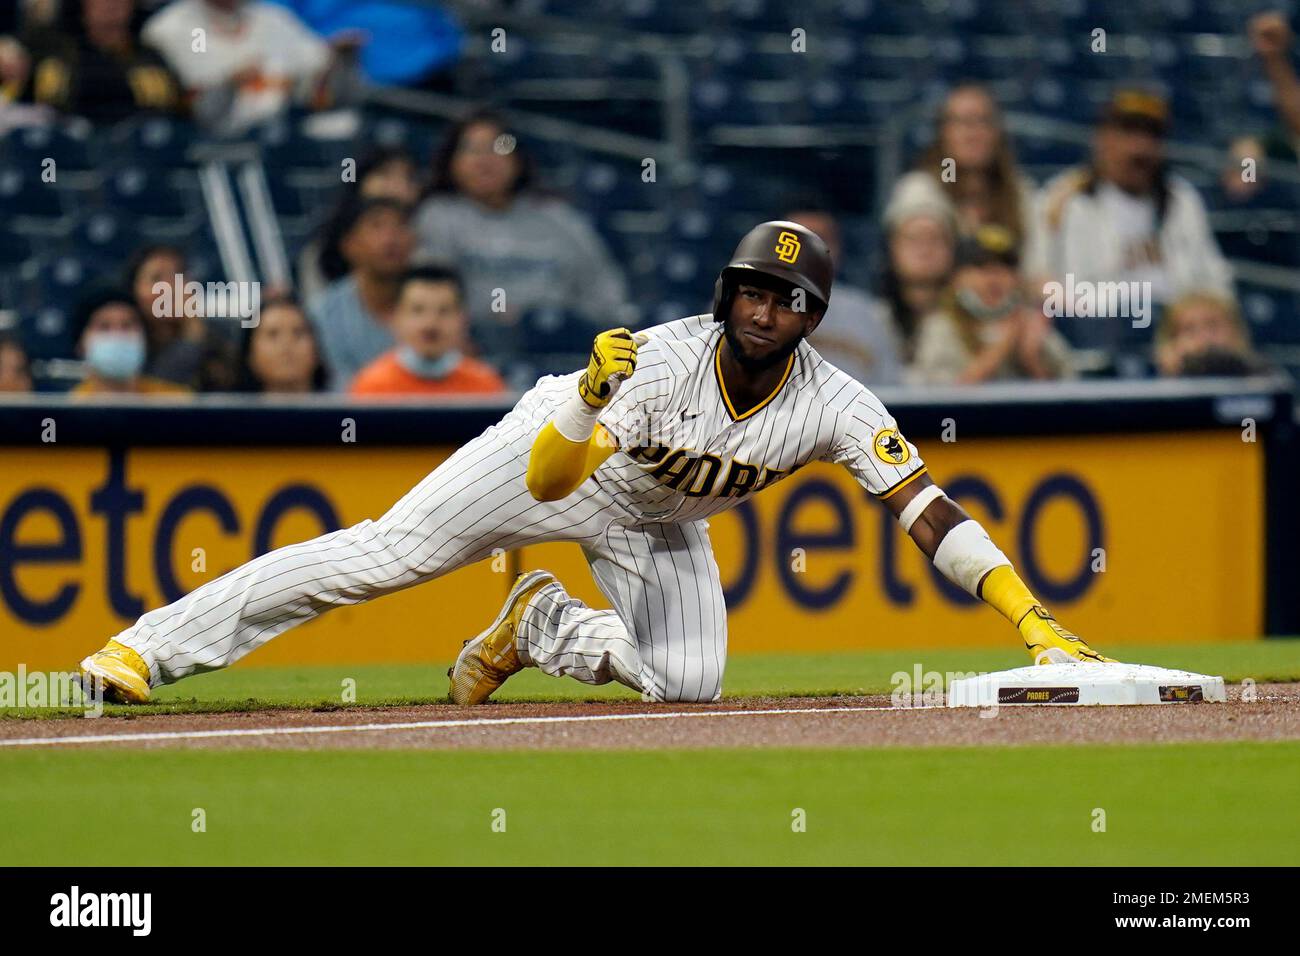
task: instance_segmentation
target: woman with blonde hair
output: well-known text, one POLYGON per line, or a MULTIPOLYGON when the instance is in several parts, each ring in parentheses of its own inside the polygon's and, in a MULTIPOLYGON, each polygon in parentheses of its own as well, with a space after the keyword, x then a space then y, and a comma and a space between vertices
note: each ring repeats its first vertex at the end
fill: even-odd
POLYGON ((1249 331, 1233 299, 1213 291, 1196 291, 1184 295, 1168 306, 1157 325, 1155 337, 1155 361, 1160 374, 1166 376, 1216 375, 1231 376, 1258 374, 1268 371, 1267 363, 1253 351, 1249 331))

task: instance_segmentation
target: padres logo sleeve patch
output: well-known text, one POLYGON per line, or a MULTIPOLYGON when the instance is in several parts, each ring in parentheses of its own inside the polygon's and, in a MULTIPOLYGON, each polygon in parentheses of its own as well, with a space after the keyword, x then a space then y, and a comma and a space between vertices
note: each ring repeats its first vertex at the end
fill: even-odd
POLYGON ((894 466, 905 464, 911 458, 911 450, 896 428, 886 428, 878 431, 873 437, 872 448, 874 455, 883 463, 894 466))

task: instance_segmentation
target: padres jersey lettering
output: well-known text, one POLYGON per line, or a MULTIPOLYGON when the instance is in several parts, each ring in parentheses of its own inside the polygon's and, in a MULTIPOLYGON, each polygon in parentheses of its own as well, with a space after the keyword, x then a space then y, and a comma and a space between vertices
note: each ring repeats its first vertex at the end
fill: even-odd
POLYGON ((628 450, 628 456, 644 465, 657 465, 649 473, 674 488, 680 489, 691 498, 712 495, 739 497, 759 489, 780 473, 766 468, 766 481, 759 481, 760 467, 733 460, 726 462, 719 456, 687 449, 669 450, 665 448, 638 447, 628 450))

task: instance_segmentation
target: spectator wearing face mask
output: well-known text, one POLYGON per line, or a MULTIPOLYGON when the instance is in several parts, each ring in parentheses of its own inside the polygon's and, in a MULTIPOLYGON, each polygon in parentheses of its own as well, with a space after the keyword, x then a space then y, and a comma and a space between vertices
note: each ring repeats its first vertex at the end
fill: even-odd
POLYGON ((1157 326, 1155 344, 1156 365, 1162 376, 1240 376, 1265 373, 1270 370, 1266 362, 1253 352, 1248 331, 1235 302, 1215 292, 1194 292, 1180 298, 1166 309, 1157 326))
POLYGON ((27 353, 20 340, 8 334, 0 334, 0 393, 24 393, 33 391, 33 385, 27 353))
POLYGON ((999 226, 987 225, 959 243, 952 285, 941 307, 923 320, 918 335, 913 373, 918 382, 935 385, 1060 378, 1072 374, 1069 349, 1063 337, 1052 328, 1051 319, 1025 296, 1014 235, 999 226))
POLYGON ((354 395, 414 395, 495 394, 505 391, 505 384, 490 366, 463 353, 467 335, 467 319, 463 306, 460 279, 454 270, 438 266, 423 266, 408 271, 403 279, 392 327, 398 345, 361 371, 354 380, 350 391, 354 395))
POLYGON ((108 290, 93 294, 81 303, 74 319, 77 355, 85 364, 86 378, 72 390, 75 395, 149 394, 187 394, 190 390, 180 385, 144 375, 147 352, 146 325, 131 293, 126 291, 108 290))

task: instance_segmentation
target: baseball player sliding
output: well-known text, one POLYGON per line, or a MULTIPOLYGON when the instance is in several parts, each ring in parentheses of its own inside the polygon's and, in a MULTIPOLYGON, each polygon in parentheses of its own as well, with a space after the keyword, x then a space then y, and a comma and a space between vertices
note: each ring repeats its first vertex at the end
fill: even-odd
POLYGON ((720 698, 726 657, 726 608, 707 521, 814 460, 839 463, 882 502, 943 575, 1008 617, 1036 661, 1107 660, 1062 626, 1035 599, 986 532, 933 482, 918 452, 871 390, 824 360, 808 342, 830 299, 833 271, 827 245, 805 227, 780 221, 762 223, 745 236, 716 282, 713 314, 684 318, 635 334, 620 328, 597 335, 586 371, 543 378, 497 423, 453 454, 382 517, 266 554, 145 616, 80 665, 87 679, 102 681, 108 700, 146 702, 152 687, 231 664, 272 638, 335 607, 362 602, 439 577, 502 550, 556 540, 580 543, 611 610, 593 609, 570 595, 557 577, 541 569, 520 575, 491 626, 465 644, 449 674, 451 699, 457 704, 481 704, 513 674, 526 667, 596 685, 616 680, 654 701, 712 701, 720 698))

